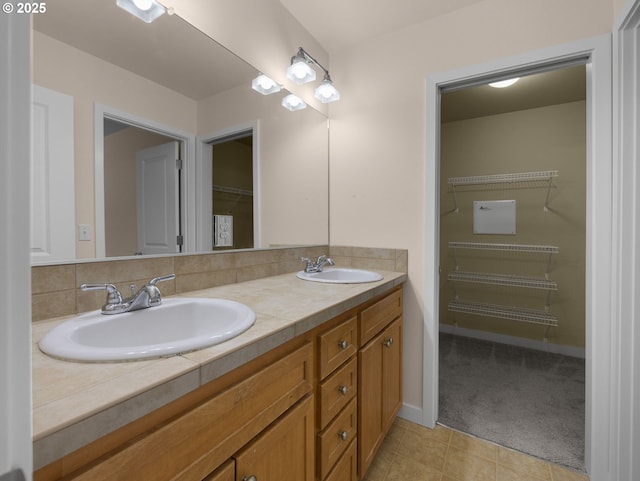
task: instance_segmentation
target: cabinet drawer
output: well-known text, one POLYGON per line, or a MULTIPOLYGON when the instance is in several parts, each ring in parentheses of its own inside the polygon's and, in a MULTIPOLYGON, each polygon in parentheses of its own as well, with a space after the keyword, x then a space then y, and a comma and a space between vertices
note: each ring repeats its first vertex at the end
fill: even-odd
POLYGON ((357 400, 353 399, 341 413, 329 424, 325 430, 318 434, 318 468, 321 480, 327 475, 340 457, 345 451, 353 439, 357 437, 357 400))
POLYGON ((360 314, 360 345, 363 346, 387 325, 402 313, 402 290, 398 289, 369 307, 363 310, 360 314))
POLYGON ((207 476, 312 389, 312 345, 308 343, 258 371, 236 384, 204 401, 197 407, 163 425, 159 426, 95 465, 70 478, 76 480, 96 481, 117 479, 121 481, 163 480, 168 479, 185 480, 202 479, 207 476))
POLYGON ((357 481, 357 441, 353 440, 350 445, 324 481, 357 481))
POLYGON ((357 358, 355 357, 320 384, 319 394, 320 412, 320 429, 324 428, 330 420, 337 415, 349 401, 354 398, 357 392, 357 358))
POLYGON ((319 376, 322 380, 335 369, 357 352, 357 318, 353 317, 337 326, 319 335, 319 376))

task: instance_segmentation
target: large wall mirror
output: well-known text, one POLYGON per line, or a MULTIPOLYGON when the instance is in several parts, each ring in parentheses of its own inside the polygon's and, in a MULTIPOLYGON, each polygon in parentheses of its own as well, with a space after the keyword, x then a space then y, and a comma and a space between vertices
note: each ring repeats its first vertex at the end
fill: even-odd
POLYGON ((221 249, 258 248, 328 243, 328 124, 326 116, 310 107, 293 113, 280 106, 285 91, 265 97, 251 89, 251 80, 258 75, 257 70, 176 15, 165 15, 148 25, 116 6, 115 0, 57 0, 48 6, 46 15, 33 16, 34 139, 32 248, 34 265, 80 259, 182 252, 204 252, 221 249))

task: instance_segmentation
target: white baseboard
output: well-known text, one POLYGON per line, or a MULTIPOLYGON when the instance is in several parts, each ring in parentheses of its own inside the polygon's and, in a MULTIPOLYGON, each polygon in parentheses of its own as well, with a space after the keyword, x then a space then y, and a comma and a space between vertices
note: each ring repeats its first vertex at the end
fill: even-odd
POLYGON ((398 417, 417 424, 424 425, 422 417, 422 409, 416 406, 411 405, 403 403, 398 413, 398 417))
POLYGON ((440 332, 489 341, 517 346, 527 348, 584 359, 585 357, 585 349, 572 346, 563 345, 511 336, 455 326, 441 323, 439 327, 440 332))

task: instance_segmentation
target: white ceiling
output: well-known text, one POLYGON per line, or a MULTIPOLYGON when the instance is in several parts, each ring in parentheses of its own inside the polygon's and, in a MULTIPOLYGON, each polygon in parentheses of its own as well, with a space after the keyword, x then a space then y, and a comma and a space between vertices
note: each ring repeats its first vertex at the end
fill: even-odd
POLYGON ((338 50, 383 34, 452 12, 484 0, 325 0, 321 1, 297 0, 279 0, 330 54, 338 50))

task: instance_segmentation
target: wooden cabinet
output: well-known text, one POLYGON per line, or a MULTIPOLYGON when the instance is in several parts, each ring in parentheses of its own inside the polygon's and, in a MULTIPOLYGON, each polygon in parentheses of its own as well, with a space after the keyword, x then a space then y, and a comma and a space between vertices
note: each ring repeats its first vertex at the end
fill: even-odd
POLYGON ((241 450, 234 457, 236 464, 236 481, 246 481, 254 478, 258 481, 314 481, 314 405, 312 396, 308 396, 241 450))
POLYGON ((402 292, 401 288, 397 288, 354 309, 341 320, 337 318, 331 327, 318 335, 318 384, 317 393, 319 400, 317 450, 317 476, 320 481, 353 481, 363 478, 396 416, 402 401, 402 292))
MULTIPOLYGON (((232 380, 226 388, 218 391, 216 381, 175 402, 176 408, 170 407, 165 420, 155 422, 138 434, 136 424, 127 426, 114 434, 120 442, 111 448, 112 441, 108 435, 98 444, 89 446, 74 457, 63 459, 57 475, 51 475, 51 469, 36 473, 36 480, 60 479, 82 481, 119 480, 117 481, 203 480, 285 413, 299 400, 313 392, 313 349, 310 342, 291 351, 291 347, 285 348, 287 354, 274 355, 274 359, 253 371, 232 373, 232 380), (77 458, 81 458, 86 464, 74 469, 77 458), (70 465, 68 473, 63 470, 70 465), (86 459, 95 459, 87 464, 86 459)), ((307 429, 312 438, 304 447, 313 453, 313 424, 307 429)), ((313 480, 309 478, 281 478, 285 481, 313 480)), ((313 423, 313 416, 309 414, 309 421, 313 423)))
POLYGON ((33 473, 35 481, 103 481, 115 479, 119 481, 254 481, 355 481, 362 479, 401 405, 402 289, 397 287, 295 338, 167 405, 33 473))
POLYGON ((401 405, 402 380, 401 375, 402 339, 401 291, 396 291, 361 313, 361 331, 371 340, 361 347, 358 357, 358 403, 359 407, 358 456, 358 477, 363 478, 392 423, 401 405), (378 333, 372 332, 372 325, 378 326, 378 333))
POLYGON ((203 481, 235 481, 235 460, 231 459, 213 473, 205 478, 203 481))

